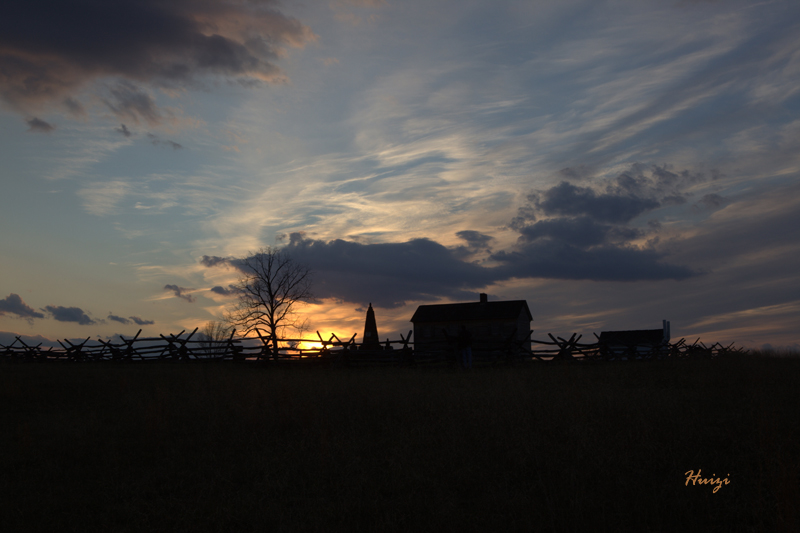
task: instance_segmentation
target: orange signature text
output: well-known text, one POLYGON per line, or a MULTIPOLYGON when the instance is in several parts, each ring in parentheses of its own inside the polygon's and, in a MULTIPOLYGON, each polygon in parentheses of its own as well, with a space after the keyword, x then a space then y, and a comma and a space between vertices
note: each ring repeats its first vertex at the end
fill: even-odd
POLYGON ((688 486, 690 482, 694 485, 699 484, 701 485, 706 484, 715 486, 712 492, 715 493, 725 484, 726 485, 730 483, 728 476, 723 479, 718 478, 714 479, 715 473, 709 478, 701 478, 701 469, 698 470, 696 475, 693 470, 686 471, 685 475, 687 476, 685 485, 688 486))

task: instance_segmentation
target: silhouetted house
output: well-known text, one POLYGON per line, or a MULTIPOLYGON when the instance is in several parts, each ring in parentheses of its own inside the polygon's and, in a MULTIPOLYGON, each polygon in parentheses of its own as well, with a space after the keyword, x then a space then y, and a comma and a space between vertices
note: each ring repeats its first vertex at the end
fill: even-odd
POLYGON ((531 313, 525 300, 497 301, 489 302, 486 294, 481 293, 479 302, 475 302, 419 306, 411 319, 414 329, 414 348, 419 351, 435 351, 447 348, 448 336, 452 339, 457 336, 461 325, 465 326, 471 335, 474 352, 492 348, 497 349, 502 347, 504 342, 511 340, 524 341, 530 333, 531 313))
POLYGON ((663 320, 661 329, 643 330, 613 331, 605 331, 601 333, 598 339, 602 352, 607 355, 634 355, 638 353, 648 353, 665 346, 669 343, 670 337, 670 325, 669 321, 663 320))
POLYGON ((375 316, 374 311, 370 302, 366 315, 363 339, 360 349, 365 350, 380 350, 381 348, 379 340, 375 316))

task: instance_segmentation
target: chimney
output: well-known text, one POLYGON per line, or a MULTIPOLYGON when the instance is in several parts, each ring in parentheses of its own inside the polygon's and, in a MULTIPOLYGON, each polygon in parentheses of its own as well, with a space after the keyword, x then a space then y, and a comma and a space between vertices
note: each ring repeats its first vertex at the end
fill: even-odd
POLYGON ((671 337, 670 326, 670 322, 666 320, 662 320, 663 334, 664 343, 665 342, 669 342, 671 337))
POLYGON ((480 293, 480 303, 482 304, 487 303, 488 299, 488 297, 486 293, 480 293))

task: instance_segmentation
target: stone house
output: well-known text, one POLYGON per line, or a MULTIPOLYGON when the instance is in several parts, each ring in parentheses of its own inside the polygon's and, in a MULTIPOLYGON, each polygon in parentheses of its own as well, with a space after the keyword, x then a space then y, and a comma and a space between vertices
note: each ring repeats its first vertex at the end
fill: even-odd
POLYGON ((489 301, 486 294, 481 293, 479 301, 473 302, 419 306, 412 317, 414 346, 417 351, 437 351, 448 348, 448 337, 451 342, 458 334, 460 326, 464 326, 472 336, 473 350, 478 352, 501 348, 509 340, 525 341, 531 332, 532 315, 525 300, 489 301))

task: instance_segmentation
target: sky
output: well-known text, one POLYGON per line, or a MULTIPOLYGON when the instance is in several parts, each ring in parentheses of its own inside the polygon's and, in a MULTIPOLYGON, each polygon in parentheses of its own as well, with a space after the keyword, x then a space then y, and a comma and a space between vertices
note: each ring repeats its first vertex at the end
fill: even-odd
POLYGON ((236 301, 229 288, 238 277, 230 262, 268 246, 282 248, 313 271, 314 300, 299 310, 324 337, 362 335, 366 306, 374 305, 380 337, 400 340, 417 305, 477 300, 482 291, 492 300, 526 300, 533 316, 534 339, 624 329, 654 329, 670 319, 672 337, 753 348, 800 349, 800 5, 795 1, 582 0, 472 1, 331 0, 327 1, 216 0, 10 1, 0 23, 0 345, 20 337, 30 342, 135 335, 176 334, 222 318, 236 301))

